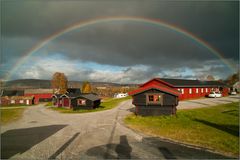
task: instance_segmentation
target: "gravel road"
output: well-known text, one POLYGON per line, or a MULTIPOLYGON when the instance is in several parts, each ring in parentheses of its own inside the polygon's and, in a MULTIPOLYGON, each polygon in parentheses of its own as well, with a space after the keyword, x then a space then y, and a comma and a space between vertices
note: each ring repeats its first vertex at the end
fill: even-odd
POLYGON ((113 159, 117 158, 124 159, 169 159, 208 158, 229 158, 218 154, 210 152, 206 150, 180 144, 154 137, 150 137, 133 131, 127 128, 123 125, 122 120, 134 108, 130 100, 122 102, 122 103, 114 109, 105 111, 80 114, 64 114, 48 109, 40 104, 36 106, 30 107, 25 110, 23 118, 18 121, 1 127, 1 158, 32 159, 113 159))

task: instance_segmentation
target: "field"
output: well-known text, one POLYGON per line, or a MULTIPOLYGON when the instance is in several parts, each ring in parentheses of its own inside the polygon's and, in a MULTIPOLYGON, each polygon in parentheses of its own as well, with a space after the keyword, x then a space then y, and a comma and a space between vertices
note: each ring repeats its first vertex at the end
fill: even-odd
POLYGON ((184 143, 193 144, 201 147, 208 148, 227 155, 238 156, 239 154, 239 103, 232 103, 228 104, 220 105, 206 108, 187 110, 182 110, 178 111, 176 116, 166 116, 146 117, 131 115, 125 119, 125 123, 131 128, 149 135, 157 136, 179 141, 184 143))
POLYGON ((3 124, 3 125, 17 120, 21 118, 24 111, 24 108, 15 108, 13 109, 2 109, 0 110, 1 112, 1 124, 3 124))
MULTIPOLYGON (((58 111, 62 113, 81 113, 94 112, 106 110, 111 109, 115 107, 120 103, 126 100, 131 99, 131 98, 129 95, 128 97, 122 98, 117 98, 119 99, 114 98, 110 98, 101 103, 101 104, 98 108, 89 110, 85 109, 74 110, 65 108, 49 107, 50 108, 54 110, 58 111)), ((47 104, 47 106, 48 106, 52 104, 47 104)))

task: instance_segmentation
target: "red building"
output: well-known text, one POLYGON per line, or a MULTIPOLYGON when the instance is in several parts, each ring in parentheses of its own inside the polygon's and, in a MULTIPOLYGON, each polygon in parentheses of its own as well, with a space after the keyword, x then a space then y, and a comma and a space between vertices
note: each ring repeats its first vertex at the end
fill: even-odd
POLYGON ((53 90, 51 89, 25 89, 24 92, 24 96, 33 96, 34 98, 34 104, 38 104, 40 102, 47 102, 52 101, 53 90))
POLYGON ((228 90, 227 86, 223 83, 218 81, 205 81, 195 80, 177 79, 155 78, 145 83, 140 85, 140 87, 144 87, 154 85, 166 87, 166 86, 174 89, 179 91, 181 93, 179 96, 179 100, 190 99, 204 97, 208 95, 211 91, 220 91, 224 97, 228 95, 228 90))

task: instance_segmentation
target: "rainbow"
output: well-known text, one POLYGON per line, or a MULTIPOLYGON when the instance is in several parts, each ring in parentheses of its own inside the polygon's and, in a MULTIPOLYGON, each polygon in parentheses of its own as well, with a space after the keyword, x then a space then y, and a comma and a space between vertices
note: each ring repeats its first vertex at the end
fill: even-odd
POLYGON ((7 80, 16 72, 19 67, 27 61, 29 57, 30 57, 37 51, 43 47, 51 41, 65 34, 74 30, 82 28, 87 27, 101 23, 113 22, 118 21, 129 21, 134 22, 151 24, 166 28, 167 29, 172 30, 179 34, 184 36, 204 47, 207 49, 217 57, 233 71, 235 67, 221 55, 219 51, 211 46, 206 42, 198 37, 187 31, 175 25, 175 26, 171 24, 164 22, 158 19, 152 19, 140 17, 101 17, 99 18, 83 21, 78 22, 67 27, 47 37, 40 42, 38 43, 29 50, 15 65, 10 71, 4 79, 7 80))

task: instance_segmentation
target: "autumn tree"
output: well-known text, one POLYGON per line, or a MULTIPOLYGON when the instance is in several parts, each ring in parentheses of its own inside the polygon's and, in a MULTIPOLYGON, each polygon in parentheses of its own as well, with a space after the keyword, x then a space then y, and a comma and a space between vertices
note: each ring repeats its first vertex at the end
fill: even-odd
POLYGON ((214 76, 210 75, 209 74, 206 78, 207 81, 214 81, 215 80, 214 76))
POLYGON ((52 78, 51 83, 54 93, 56 93, 56 92, 60 94, 62 94, 66 93, 67 88, 68 84, 68 82, 67 78, 64 73, 57 72, 55 73, 54 73, 52 78))
POLYGON ((232 85, 239 81, 239 72, 234 74, 229 76, 226 81, 228 83, 226 84, 232 85))
POLYGON ((83 82, 82 89, 82 93, 91 93, 92 89, 91 85, 88 81, 84 81, 86 82, 83 82))

